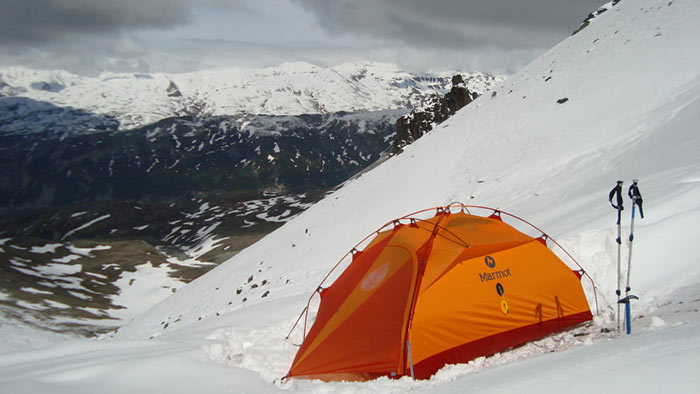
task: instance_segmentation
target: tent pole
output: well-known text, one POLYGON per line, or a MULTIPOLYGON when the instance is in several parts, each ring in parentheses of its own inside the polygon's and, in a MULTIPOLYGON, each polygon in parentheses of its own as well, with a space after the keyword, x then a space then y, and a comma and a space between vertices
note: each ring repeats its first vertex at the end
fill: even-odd
MULTIPOLYGON (((424 255, 420 256, 420 263, 417 268, 416 279, 413 290, 408 317, 406 323, 405 334, 404 338, 406 339, 408 356, 412 380, 415 380, 411 348, 409 337, 409 333, 411 328, 413 316, 415 309, 417 296, 420 288, 420 285, 425 268, 426 262, 429 252, 424 252, 424 255)), ((446 213, 438 211, 435 217, 439 217, 435 224, 430 237, 423 246, 428 245, 432 249, 432 243, 440 228, 439 225, 446 213)))
POLYGON ((412 379, 415 380, 413 364, 412 356, 411 345, 409 340, 407 340, 407 346, 409 362, 410 370, 410 374, 412 379))

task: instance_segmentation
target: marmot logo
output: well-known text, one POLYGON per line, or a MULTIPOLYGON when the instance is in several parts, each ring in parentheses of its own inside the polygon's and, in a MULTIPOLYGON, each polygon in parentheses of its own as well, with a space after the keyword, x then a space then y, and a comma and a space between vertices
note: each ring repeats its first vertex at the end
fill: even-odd
POLYGON ((496 271, 488 273, 489 272, 485 272, 482 274, 478 274, 481 282, 489 281, 497 279, 506 278, 511 276, 510 268, 500 271, 496 271))
POLYGON ((484 260, 486 265, 490 268, 494 268, 496 264, 494 258, 490 256, 485 256, 484 260))

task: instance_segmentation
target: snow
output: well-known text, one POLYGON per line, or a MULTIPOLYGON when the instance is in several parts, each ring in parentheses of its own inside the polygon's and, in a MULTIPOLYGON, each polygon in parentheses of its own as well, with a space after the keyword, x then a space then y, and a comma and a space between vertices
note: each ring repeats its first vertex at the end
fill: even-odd
POLYGON ((67 263, 74 260, 78 260, 82 257, 76 254, 72 254, 59 258, 52 259, 53 262, 54 261, 58 263, 67 263))
POLYGON ((112 215, 108 214, 99 217, 88 222, 78 227, 67 232, 61 239, 62 240, 67 238, 71 236, 77 232, 87 228, 100 221, 107 219, 112 215))
POLYGON ((21 287, 20 290, 23 291, 36 294, 53 294, 52 292, 48 291, 41 290, 29 287, 21 287))
MULTIPOLYGON (((73 275, 77 273, 82 271, 82 264, 55 264, 51 263, 43 266, 34 267, 35 269, 41 272, 45 276, 64 276, 73 275)), ((74 257, 80 258, 75 255, 71 255, 67 257, 76 256, 74 257)))
POLYGON ((155 266, 149 262, 142 265, 136 266, 136 272, 130 272, 126 271, 122 272, 121 277, 114 283, 120 290, 118 294, 112 297, 112 304, 124 307, 124 309, 114 309, 109 311, 109 315, 113 317, 127 322, 135 316, 143 312, 151 306, 170 295, 174 291, 185 284, 181 281, 171 278, 168 274, 173 270, 166 265, 155 266))
MULTIPOLYGON (((0 369, 4 371, 5 360, 3 356, 12 353, 43 348, 59 343, 71 337, 68 336, 38 329, 22 324, 11 322, 4 322, 0 326, 0 359, 2 359, 0 369)), ((5 372, 0 372, 3 376, 0 380, 0 387, 4 391, 6 379, 5 372)))
POLYGON ((79 292, 72 291, 68 291, 69 294, 77 298, 79 298, 83 300, 90 300, 91 298, 91 297, 79 292))
POLYGON ((50 253, 55 253, 56 249, 57 248, 63 246, 63 244, 47 244, 45 245, 40 247, 36 246, 31 247, 30 252, 33 253, 39 254, 50 253))
MULTIPOLYGON (((401 70, 396 65, 368 62, 343 64, 333 67, 319 67, 306 63, 285 64, 263 69, 234 68, 178 74, 149 74, 147 79, 141 74, 124 74, 106 73, 97 77, 78 76, 65 72, 31 70, 17 67, 0 68, 0 85, 11 88, 5 95, 13 96, 0 103, 9 106, 20 104, 19 115, 31 114, 35 111, 51 111, 51 105, 85 111, 93 114, 117 118, 119 128, 124 130, 153 123, 168 117, 188 115, 198 116, 256 114, 279 115, 320 114, 339 112, 371 111, 404 108, 408 105, 416 106, 429 95, 450 90, 452 73, 435 73, 432 77, 433 82, 420 82, 420 77, 401 70), (37 83, 56 82, 65 87, 57 93, 33 88, 37 83), (169 96, 168 87, 174 82, 181 96, 169 96), (20 101, 19 97, 29 99, 35 102, 20 101)), ((463 74, 470 89, 482 93, 504 77, 475 72, 463 74)), ((21 115, 16 124, 7 124, 6 131, 23 130, 21 115)), ((173 136, 176 147, 181 143, 173 136)))
POLYGON ((73 340, 65 340, 61 344, 49 349, 23 353, 9 353, 0 362, 0 370, 3 371, 0 381, 3 391, 16 393, 29 392, 74 393, 86 392, 117 393, 179 392, 215 393, 236 392, 267 393, 279 391, 264 386, 262 380, 249 370, 228 368, 201 358, 198 349, 172 345, 162 346, 144 341, 127 344, 107 341, 85 343, 73 340), (28 368, 27 362, 34 364, 34 368, 28 368), (192 367, 199 364, 199 368, 192 367))
POLYGON ((47 307, 41 304, 32 303, 24 301, 19 300, 14 303, 18 306, 26 309, 39 311, 47 309, 47 307))
POLYGON ((14 266, 9 267, 26 275, 34 276, 37 277, 41 277, 41 275, 37 272, 35 270, 22 268, 14 266))
MULTIPOLYGON (((0 387, 6 392, 173 392, 404 393, 460 393, 466 390, 485 393, 696 392, 700 384, 700 249, 696 238, 700 215, 700 133, 696 132, 700 117, 700 3, 692 1, 623 0, 595 18, 596 22, 567 39, 512 77, 489 95, 483 96, 394 157, 354 179, 271 234, 137 316, 116 333, 98 341, 66 341, 41 349, 0 355, 0 387), (516 214, 537 225, 564 246, 596 281, 601 313, 592 323, 497 355, 442 369, 432 379, 423 381, 378 379, 370 382, 333 383, 299 380, 282 381, 302 338, 299 327, 285 340, 306 301, 332 265, 364 237, 393 219, 418 210, 458 201, 489 206, 516 214), (644 200, 645 218, 636 220, 631 279, 632 292, 641 298, 632 304, 633 332, 628 336, 615 334, 616 216, 606 197, 619 178, 628 186, 637 177, 644 200)), ((630 206, 627 199, 622 232, 629 233, 630 206)), ((628 257, 629 244, 625 237, 622 261, 628 257)))
POLYGON ((30 263, 32 261, 31 260, 18 257, 16 257, 10 259, 10 263, 14 265, 22 267, 26 267, 27 266, 26 263, 30 263))
POLYGON ((80 255, 86 257, 92 257, 91 252, 96 251, 100 251, 112 249, 110 245, 97 245, 93 247, 89 248, 80 248, 73 245, 68 245, 70 246, 65 247, 72 253, 80 255))
POLYGON ((64 309, 70 309, 71 307, 72 306, 55 301, 47 299, 45 299, 44 302, 45 303, 51 307, 53 308, 64 309))

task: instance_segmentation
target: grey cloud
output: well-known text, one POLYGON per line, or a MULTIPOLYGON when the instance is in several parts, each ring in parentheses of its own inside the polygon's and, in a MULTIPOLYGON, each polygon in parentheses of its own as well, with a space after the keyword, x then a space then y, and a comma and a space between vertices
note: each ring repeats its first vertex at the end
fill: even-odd
POLYGON ((326 31, 332 34, 352 33, 425 47, 462 48, 494 46, 513 49, 522 48, 549 47, 570 34, 590 12, 597 8, 604 0, 533 0, 529 1, 483 0, 345 0, 331 1, 325 0, 293 0, 315 14, 326 31))
POLYGON ((149 71, 180 72, 211 67, 275 65, 285 61, 303 60, 322 65, 333 65, 343 61, 372 60, 392 62, 414 71, 430 69, 496 70, 511 71, 526 63, 570 34, 586 16, 605 0, 480 0, 131 0, 0 0, 0 66, 19 65, 40 68, 64 68, 75 72, 94 74, 103 71, 149 71))
POLYGON ((192 6, 231 7, 241 6, 240 1, 212 0, 21 0, 0 0, 0 45, 6 46, 17 45, 43 45, 83 34, 98 35, 108 35, 131 29, 164 29, 190 22, 192 6))
POLYGON ((67 36, 65 40, 60 40, 47 47, 0 46, 0 66, 7 66, 20 65, 33 68, 63 69, 81 74, 96 75, 102 70, 121 71, 148 72, 150 68, 146 60, 151 51, 149 47, 132 36, 127 34, 116 34, 109 38, 102 36, 80 37, 80 39, 71 39, 72 35, 67 36))

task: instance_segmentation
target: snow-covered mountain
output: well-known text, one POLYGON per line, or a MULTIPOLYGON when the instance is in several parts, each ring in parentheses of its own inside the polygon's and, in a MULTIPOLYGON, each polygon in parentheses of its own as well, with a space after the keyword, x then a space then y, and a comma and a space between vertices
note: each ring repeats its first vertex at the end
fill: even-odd
MULTIPOLYGON (((325 114, 343 111, 356 112, 416 108, 432 95, 450 90, 452 73, 441 73, 418 75, 402 71, 397 66, 383 63, 364 62, 343 64, 333 67, 320 67, 306 63, 289 63, 265 69, 245 69, 239 68, 178 74, 124 74, 104 73, 97 77, 80 76, 61 71, 43 71, 20 68, 0 68, 0 122, 3 132, 25 133, 34 131, 29 121, 45 125, 65 124, 72 121, 83 129, 102 129, 109 128, 130 129, 153 123, 165 118, 182 116, 257 115, 280 115, 325 114)), ((463 75, 469 89, 480 94, 505 78, 475 72, 463 75)))
MULTIPOLYGON (((490 94, 482 96, 399 154, 355 179, 257 243, 186 286, 121 328, 112 339, 88 342, 62 339, 59 344, 32 352, 8 353, 0 356, 0 386, 10 392, 151 392, 155 391, 344 393, 349 392, 405 392, 458 393, 468 389, 481 392, 675 392, 695 392, 700 385, 700 251, 697 240, 700 217, 700 133, 696 132, 700 119, 700 3, 688 0, 641 0, 618 2, 579 31, 524 68, 490 94), (302 336, 298 328, 289 340, 284 339, 308 299, 331 266, 365 236, 394 218, 428 207, 447 204, 454 201, 490 206, 511 212, 533 222, 566 247, 597 282, 600 314, 591 324, 492 357, 442 369, 429 381, 379 379, 363 383, 326 383, 298 380, 282 382, 302 336), (641 299, 633 304, 633 336, 602 332, 614 328, 616 265, 616 216, 606 197, 619 178, 628 184, 637 177, 644 197, 645 219, 636 221, 631 288, 641 299)), ((46 335, 9 326, 4 328, 6 346, 26 347, 20 339, 45 347, 46 335)), ((629 206, 624 212, 624 233, 629 231, 629 206)))

